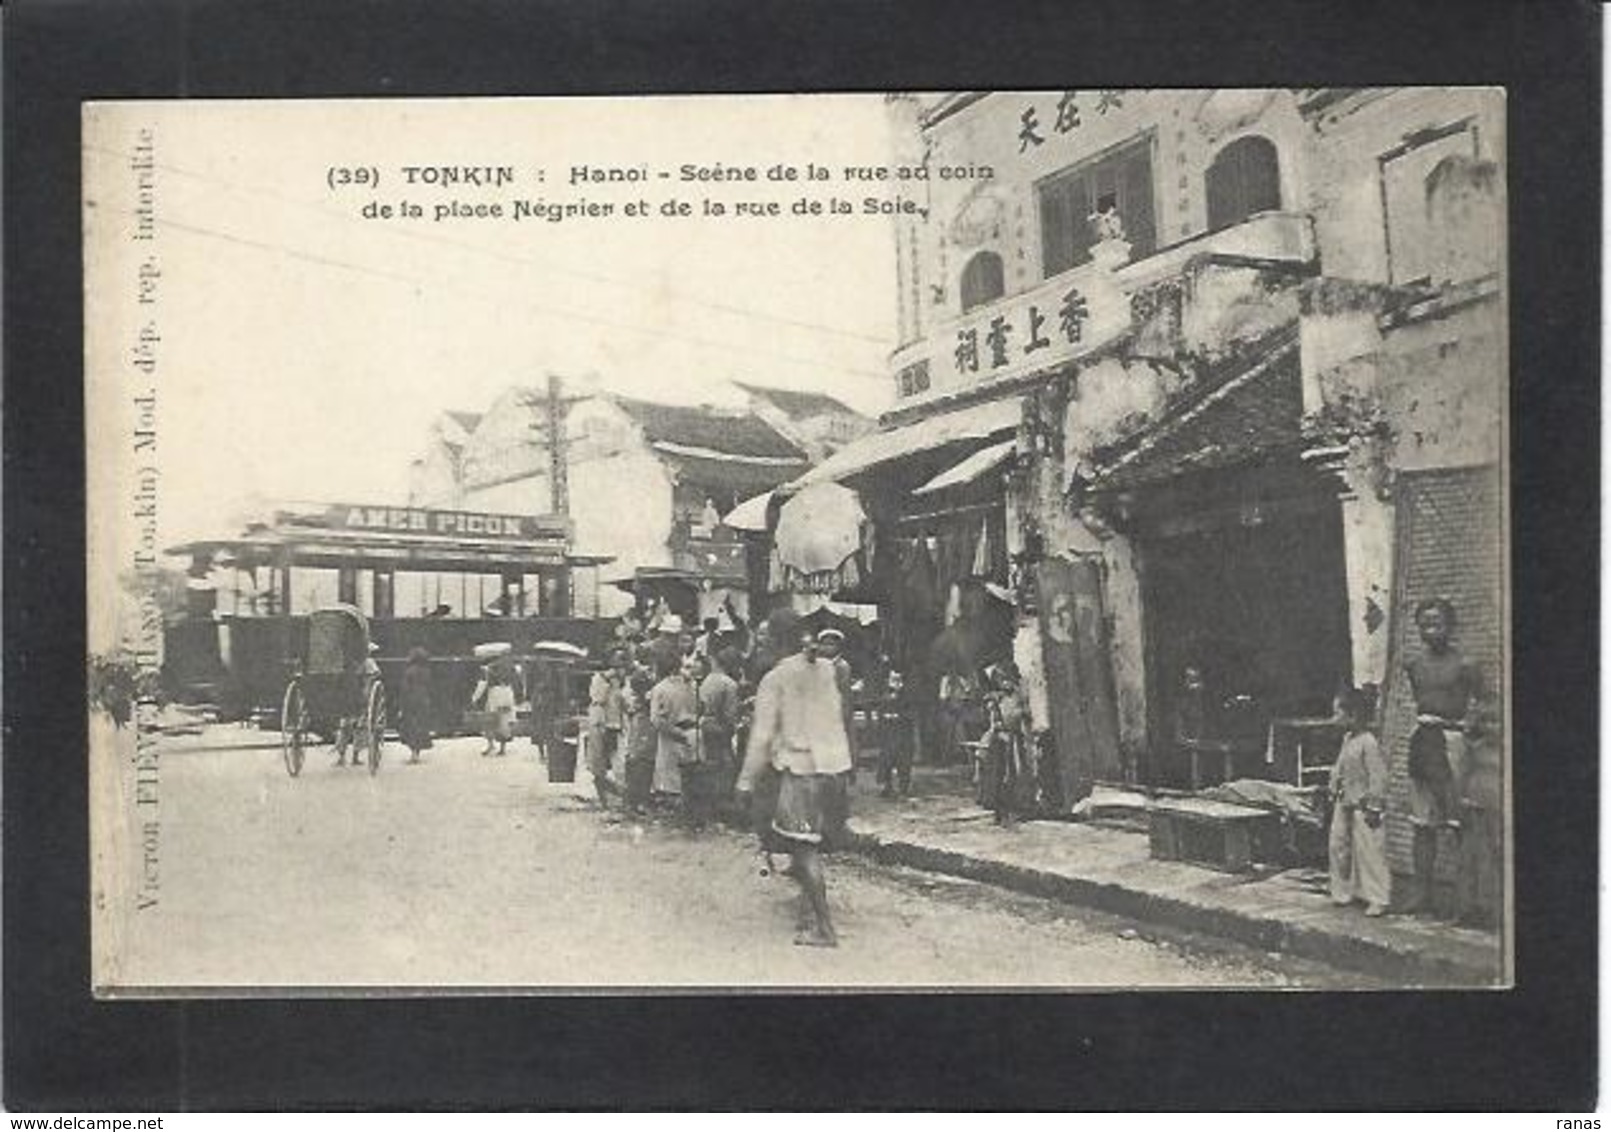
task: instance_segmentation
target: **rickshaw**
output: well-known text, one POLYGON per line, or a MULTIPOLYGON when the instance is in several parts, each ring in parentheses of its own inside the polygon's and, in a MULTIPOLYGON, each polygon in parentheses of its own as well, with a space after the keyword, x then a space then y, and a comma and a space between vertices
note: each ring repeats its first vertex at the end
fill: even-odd
POLYGON ((307 647, 285 690, 281 714, 282 746, 286 769, 293 778, 301 772, 310 734, 334 742, 343 753, 348 742, 352 743, 355 763, 362 752, 372 775, 379 770, 386 720, 386 696, 378 665, 373 661, 368 621, 357 608, 346 604, 323 607, 309 614, 307 647))

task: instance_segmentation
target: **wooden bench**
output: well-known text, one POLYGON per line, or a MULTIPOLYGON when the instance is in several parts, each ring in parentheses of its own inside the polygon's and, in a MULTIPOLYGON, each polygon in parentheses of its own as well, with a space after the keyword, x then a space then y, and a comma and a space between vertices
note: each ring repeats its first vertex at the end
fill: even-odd
POLYGON ((1155 800, 1148 806, 1150 857, 1159 860, 1178 860, 1202 865, 1228 872, 1247 872, 1253 864, 1253 843, 1261 831, 1279 826, 1280 816, 1270 811, 1210 800, 1185 797, 1155 800))

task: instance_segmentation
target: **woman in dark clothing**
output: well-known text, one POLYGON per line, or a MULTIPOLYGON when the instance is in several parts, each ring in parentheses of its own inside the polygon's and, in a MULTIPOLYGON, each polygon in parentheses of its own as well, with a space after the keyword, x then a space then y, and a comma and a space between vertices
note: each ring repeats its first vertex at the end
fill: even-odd
POLYGON ((1028 714, 1022 701, 1021 683, 1015 668, 1009 661, 989 668, 986 704, 990 723, 984 738, 984 757, 981 771, 978 796, 981 805, 994 811, 996 824, 1009 825, 1020 817, 1032 816, 1034 811, 1035 779, 1033 736, 1027 726, 1028 714))
POLYGON ((403 674, 399 705, 400 713, 398 724, 401 739, 411 751, 410 763, 417 764, 421 761, 421 751, 432 748, 431 717, 431 677, 428 652, 422 647, 415 647, 410 651, 408 663, 403 674))
POLYGON ((625 803, 628 814, 639 815, 645 812, 651 796, 657 746, 657 738, 649 716, 649 694, 655 682, 650 670, 651 656, 647 646, 639 646, 624 685, 625 721, 623 742, 626 746, 625 765, 625 803))

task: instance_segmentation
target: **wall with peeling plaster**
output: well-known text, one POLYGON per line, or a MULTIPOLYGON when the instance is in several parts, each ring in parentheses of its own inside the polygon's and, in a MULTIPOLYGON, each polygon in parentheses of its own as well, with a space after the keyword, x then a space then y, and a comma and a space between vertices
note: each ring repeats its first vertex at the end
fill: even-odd
POLYGON ((1438 317, 1430 317, 1391 329, 1384 343, 1380 381, 1384 409, 1397 433, 1389 459, 1395 468, 1416 469, 1498 463, 1501 453, 1507 366, 1501 307, 1498 296, 1491 296, 1438 317))
POLYGON ((1120 743, 1127 765, 1134 767, 1145 744, 1147 725, 1145 677, 1145 657, 1140 575, 1133 545, 1127 537, 1115 535, 1104 542, 1105 585, 1104 596, 1111 632, 1110 644, 1120 732, 1120 743))
MULTIPOLYGON (((1455 145, 1477 158, 1504 164, 1504 96, 1501 90, 1482 88, 1406 88, 1360 91, 1310 116, 1309 149, 1305 160, 1311 188, 1309 206, 1315 220, 1322 270, 1327 276, 1374 282, 1404 282, 1422 273, 1415 268, 1437 253, 1430 247, 1418 249, 1409 266, 1394 276, 1387 220, 1387 193, 1394 189, 1394 178, 1422 173, 1414 151, 1394 157, 1405 146, 1440 129, 1463 124, 1469 128, 1454 141, 1428 142, 1427 157, 1431 161, 1455 145)), ((1491 217, 1490 240, 1502 240, 1502 211, 1491 217)))

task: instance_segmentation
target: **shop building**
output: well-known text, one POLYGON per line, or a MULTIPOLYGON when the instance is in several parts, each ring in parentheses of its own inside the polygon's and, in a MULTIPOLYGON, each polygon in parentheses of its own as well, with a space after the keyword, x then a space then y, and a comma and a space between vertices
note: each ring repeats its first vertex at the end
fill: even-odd
POLYGON ((739 500, 793 479, 809 467, 812 451, 825 451, 872 424, 831 398, 745 385, 743 403, 722 407, 663 404, 621 396, 578 383, 568 383, 557 414, 551 391, 518 387, 507 390, 482 414, 447 413, 436 423, 426 452, 414 465, 413 499, 419 504, 510 511, 552 510, 555 467, 566 478, 566 507, 580 544, 616 560, 619 575, 599 592, 597 606, 579 606, 580 613, 618 615, 637 597, 664 598, 685 617, 708 617, 729 600, 743 614, 749 601, 743 542, 719 520, 739 500), (555 418, 562 420, 563 452, 557 458, 549 439, 555 418))
POLYGON ((1403 691, 1392 667, 1412 645, 1406 604, 1422 591, 1452 589, 1472 613, 1470 646, 1499 672, 1500 462, 1504 396, 1501 96, 1488 90, 1099 91, 891 97, 900 187, 921 209, 895 219, 899 341, 890 362, 896 398, 876 433, 847 445, 775 493, 785 497, 828 479, 856 490, 871 526, 865 564, 890 637, 910 670, 922 666, 940 629, 970 616, 958 592, 974 592, 1009 630, 982 632, 983 647, 1045 676, 1030 709, 1057 736, 1065 799, 1073 803, 1100 780, 1183 785, 1182 721, 1207 703, 1216 772, 1304 780, 1303 724, 1326 714, 1342 682, 1385 684, 1390 726, 1402 729, 1403 691), (1469 521, 1472 534, 1453 550, 1426 531, 1469 521))

